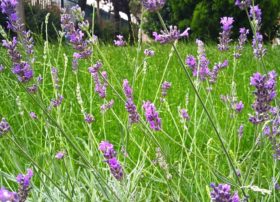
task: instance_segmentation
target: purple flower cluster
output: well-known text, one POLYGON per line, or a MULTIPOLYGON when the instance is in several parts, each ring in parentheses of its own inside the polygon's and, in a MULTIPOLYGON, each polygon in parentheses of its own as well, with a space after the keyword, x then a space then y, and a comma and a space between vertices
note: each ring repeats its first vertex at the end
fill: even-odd
POLYGON ((123 171, 122 167, 116 157, 116 153, 114 149, 114 146, 110 143, 106 141, 101 141, 101 142, 99 145, 99 149, 103 154, 106 160, 106 162, 109 166, 112 174, 117 180, 122 180, 123 178, 123 171))
POLYGON ((159 117, 159 113, 157 112, 155 107, 154 104, 149 101, 147 101, 143 103, 143 108, 145 112, 146 120, 148 122, 149 122, 151 129, 155 130, 156 131, 162 130, 161 129, 161 118, 159 117))
POLYGON ((171 87, 171 83, 167 81, 164 81, 161 86, 161 102, 164 102, 165 100, 166 95, 167 97, 167 92, 171 87))
POLYGON ((211 183, 210 187, 213 189, 210 195, 211 195, 211 200, 214 202, 239 202, 240 200, 238 193, 239 192, 235 192, 234 194, 231 194, 231 189, 230 185, 226 184, 222 184, 216 185, 213 183, 211 183))
POLYGON ((235 3, 236 7, 237 6, 242 10, 246 9, 247 7, 248 9, 251 4, 251 0, 236 0, 235 3))
POLYGON ((267 120, 268 118, 268 113, 271 109, 270 103, 276 96, 276 79, 277 75, 275 71, 271 71, 266 75, 262 75, 258 72, 252 75, 250 82, 250 85, 254 86, 256 89, 254 93, 256 97, 256 99, 252 106, 252 107, 255 111, 255 115, 254 116, 250 116, 249 120, 254 124, 258 124, 263 122, 267 120))
POLYGON ((145 8, 150 12, 155 12, 161 9, 162 9, 162 8, 165 4, 166 0, 142 0, 142 3, 145 8))
POLYGON ((102 113, 103 113, 112 108, 114 104, 114 100, 113 99, 111 100, 107 103, 102 105, 101 106, 100 108, 102 113))
POLYGON ((17 181, 19 185, 18 193, 19 199, 20 202, 22 201, 26 201, 26 200, 28 196, 29 190, 30 192, 30 187, 31 179, 33 176, 33 171, 31 169, 27 169, 27 173, 25 175, 23 174, 19 174, 16 178, 17 181))
POLYGON ((235 54, 234 55, 235 58, 240 58, 241 54, 241 52, 243 49, 243 47, 247 40, 247 35, 249 34, 249 30, 245 28, 240 28, 239 33, 240 33, 238 41, 238 45, 237 45, 235 54))
POLYGON ((3 119, 0 121, 0 137, 4 135, 10 131, 10 126, 8 122, 7 122, 5 118, 1 118, 3 119))
POLYGON ((269 139, 272 145, 272 149, 274 150, 274 155, 275 159, 280 160, 280 112, 278 107, 272 107, 270 110, 270 119, 267 123, 263 130, 263 134, 267 136, 269 139))
POLYGON ((0 189, 0 201, 3 202, 19 202, 18 194, 15 192, 11 192, 3 187, 1 188, 0 189))
POLYGON ((136 105, 134 103, 132 93, 133 93, 132 88, 131 88, 127 79, 126 78, 123 82, 123 88, 126 98, 126 100, 125 107, 129 114, 129 119, 130 123, 138 123, 140 118, 140 117, 137 111, 136 105))
POLYGON ((154 51, 149 49, 145 49, 144 52, 144 53, 146 56, 150 56, 150 57, 154 56, 155 52, 154 51))
MULTIPOLYGON (((84 34, 81 29, 76 29, 74 22, 72 22, 72 18, 71 14, 67 14, 65 9, 62 9, 61 20, 61 26, 63 30, 66 34, 65 33, 66 40, 67 38, 72 45, 72 46, 77 52, 73 53, 73 58, 72 67, 74 71, 76 71, 78 67, 78 60, 87 58, 91 55, 92 51, 90 46, 90 42, 89 40, 85 40, 84 34)), ((77 15, 78 12, 74 12, 78 10, 76 5, 75 7, 72 11, 77 15)))
POLYGON ((17 0, 2 0, 0 5, 2 13, 7 15, 7 19, 8 29, 13 30, 11 31, 17 32, 22 30, 22 24, 19 23, 19 21, 18 17, 16 13, 17 0))
POLYGON ((35 112, 30 112, 29 114, 32 119, 35 120, 33 119, 38 119, 38 118, 35 112))
POLYGON ((266 53, 266 50, 263 45, 263 38, 262 33, 261 35, 258 31, 256 34, 257 35, 254 35, 252 43, 253 48, 253 52, 256 57, 259 58, 263 57, 266 53))
POLYGON ((198 48, 198 62, 197 62, 195 57, 191 55, 187 56, 186 61, 186 63, 192 71, 194 77, 199 77, 199 79, 203 81, 204 80, 208 77, 210 76, 210 71, 208 67, 209 64, 209 60, 207 59, 205 51, 204 44, 201 40, 197 39, 196 41, 198 48))
POLYGON ((177 26, 170 26, 169 29, 169 31, 164 31, 162 30, 159 35, 157 32, 153 32, 153 36, 154 36, 156 42, 160 42, 162 44, 169 43, 184 37, 188 37, 189 35, 188 31, 189 33, 190 28, 188 28, 182 33, 180 33, 180 30, 178 30, 177 26))
POLYGON ((189 121, 190 119, 189 115, 186 109, 181 109, 180 112, 181 118, 186 121, 189 121))
POLYGON ((1 41, 3 42, 3 46, 7 49, 10 56, 12 60, 13 64, 12 72, 16 75, 19 81, 24 83, 30 81, 33 77, 33 71, 31 67, 27 62, 23 61, 21 61, 21 57, 22 57, 18 51, 17 50, 17 42, 18 44, 16 37, 15 38, 14 36, 12 41, 5 40, 1 41))
POLYGON ((211 72, 209 73, 210 77, 209 82, 213 84, 214 83, 216 83, 218 74, 220 71, 221 70, 227 67, 228 65, 228 61, 226 60, 222 63, 215 64, 211 72))
POLYGON ((230 36, 231 31, 234 20, 232 17, 222 17, 220 22, 222 25, 222 30, 224 30, 220 33, 219 40, 218 49, 221 51, 225 51, 229 49, 229 45, 230 41, 231 41, 230 36))
POLYGON ((107 80, 107 73, 105 71, 101 72, 102 80, 103 78, 104 82, 103 85, 100 80, 99 73, 100 68, 102 67, 102 63, 98 61, 98 62, 91 67, 89 67, 88 71, 90 72, 94 80, 95 84, 95 92, 97 92, 101 98, 105 98, 106 96, 106 90, 108 85, 107 80))
POLYGON ((243 102, 242 101, 238 101, 236 96, 222 95, 221 96, 221 100, 230 106, 230 108, 234 110, 235 112, 239 113, 243 110, 244 106, 243 102))
POLYGON ((56 99, 52 99, 51 102, 50 110, 52 107, 56 107, 55 108, 61 105, 64 98, 62 95, 58 95, 56 99))
POLYGON ((250 6, 250 17, 257 21, 256 23, 259 24, 261 23, 262 17, 262 12, 260 8, 259 9, 259 5, 255 5, 257 6, 250 6))
POLYGON ((235 105, 235 109, 237 113, 238 111, 238 113, 242 111, 244 107, 244 105, 242 101, 237 102, 235 105))
POLYGON ((60 160, 64 158, 65 156, 65 152, 63 151, 59 151, 55 156, 56 159, 60 160))
POLYGON ((95 122, 95 119, 93 115, 91 114, 85 114, 84 120, 89 124, 91 124, 94 120, 95 122))
POLYGON ((121 47, 126 45, 126 43, 123 39, 123 36, 122 35, 118 35, 116 36, 117 40, 114 40, 114 45, 117 46, 121 47))

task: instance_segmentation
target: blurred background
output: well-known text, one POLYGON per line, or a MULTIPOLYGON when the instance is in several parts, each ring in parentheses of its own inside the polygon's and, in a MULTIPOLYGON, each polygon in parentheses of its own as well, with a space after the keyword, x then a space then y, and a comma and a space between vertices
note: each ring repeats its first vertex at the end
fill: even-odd
MULTIPOLYGON (((116 34, 122 34, 132 43, 137 42, 138 30, 141 24, 143 30, 142 41, 151 41, 151 32, 160 30, 160 24, 155 14, 146 12, 142 9, 140 0, 19 0, 18 11, 27 28, 31 30, 35 35, 35 39, 44 39, 46 35, 45 30, 45 16, 50 13, 49 19, 48 34, 49 39, 54 42, 57 38, 58 33, 61 29, 60 24, 60 9, 64 8, 68 9, 77 4, 85 11, 85 15, 89 22, 92 22, 94 12, 94 23, 95 33, 101 41, 111 43, 116 34)), ((235 20, 233 32, 233 39, 239 35, 238 31, 240 27, 245 27, 249 28, 249 23, 246 14, 234 5, 235 0, 167 0, 167 3, 161 12, 168 25, 176 25, 182 30, 187 27, 191 27, 191 39, 199 38, 203 40, 207 40, 216 41, 220 30, 220 18, 224 16, 232 16, 235 20)), ((262 32, 265 38, 266 42, 277 43, 280 33, 280 0, 256 0, 254 4, 259 4, 263 13, 262 28, 262 32)), ((1 25, 5 27, 5 16, 1 13, 0 18, 1 25)))

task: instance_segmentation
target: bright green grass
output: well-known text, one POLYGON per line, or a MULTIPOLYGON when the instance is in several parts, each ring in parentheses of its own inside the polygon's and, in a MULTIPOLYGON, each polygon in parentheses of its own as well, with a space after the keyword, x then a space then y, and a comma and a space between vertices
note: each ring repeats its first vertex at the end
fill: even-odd
MULTIPOLYGON (((68 201, 56 187, 60 188, 74 201, 119 201, 153 201, 209 201, 210 183, 228 183, 242 195, 219 141, 211 126, 207 117, 196 97, 170 45, 161 46, 144 44, 137 59, 137 47, 118 48, 111 46, 100 46, 101 50, 110 65, 109 66, 95 49, 92 60, 80 62, 77 76, 71 70, 72 50, 70 46, 50 45, 44 56, 43 48, 36 48, 35 74, 44 76, 44 80, 40 87, 40 95, 35 96, 38 103, 42 101, 46 107, 57 92, 65 98, 60 108, 51 110, 51 115, 89 161, 91 166, 85 164, 82 157, 37 105, 18 84, 9 71, 10 62, 4 50, 0 50, 0 60, 7 68, 0 76, 0 115, 8 119, 13 131, 0 139, 0 184, 12 190, 16 190, 15 176, 30 167, 35 171, 30 201, 68 201), (145 119, 142 108, 142 100, 151 100, 156 106, 162 119, 163 132, 149 132, 149 128, 141 123, 130 127, 128 123, 128 115, 122 101, 112 87, 124 98, 122 87, 122 79, 128 79, 131 85, 135 74, 135 68, 139 68, 133 86, 134 100, 144 121, 145 119), (86 69, 98 60, 103 60, 103 70, 108 71, 109 83, 107 101, 115 99, 115 106, 103 115, 100 111, 100 107, 104 102, 94 91, 94 84, 91 76, 86 69), (113 179, 98 147, 101 140, 107 140, 114 144, 118 153, 118 157, 125 170, 125 178, 121 183, 113 179), (94 115, 96 120, 91 126, 84 122, 80 104, 77 99, 77 82, 79 85, 85 111, 94 115), (168 172, 152 162, 156 157, 156 148, 160 145, 162 153, 168 165, 168 172), (173 84, 164 103, 160 102, 160 84, 166 80, 173 84), (52 66, 58 67, 60 89, 54 91, 50 70, 52 66), (191 117, 189 122, 182 122, 178 112, 180 108, 186 108, 191 117), (143 50, 150 47, 156 51, 155 57, 144 60, 143 50), (64 162, 55 160, 54 155, 61 150, 68 151, 64 162), (34 164, 35 161, 56 184, 55 186, 34 164), (33 163, 15 144, 11 139, 12 137, 32 159, 33 163), (28 116, 31 111, 37 112, 38 120, 33 120, 28 116), (122 148, 128 152, 128 158, 123 155, 122 148), (21 110, 16 101, 16 96, 21 102, 21 110), (63 56, 64 52, 68 58, 68 64, 63 56), (20 111, 25 112, 21 117, 20 111), (99 177, 95 178, 96 173, 99 177)), ((263 189, 272 190, 271 195, 259 193, 248 188, 244 189, 252 201, 280 201, 280 194, 274 188, 272 177, 279 178, 279 164, 274 160, 270 142, 260 134, 261 126, 257 128, 248 121, 249 113, 253 113, 251 106, 254 100, 253 89, 249 84, 251 75, 257 71, 263 72, 261 64, 253 57, 250 45, 245 47, 241 58, 234 64, 232 49, 227 53, 220 53, 215 45, 208 45, 205 50, 213 68, 214 63, 228 59, 230 66, 221 71, 211 93, 206 90, 209 84, 205 82, 198 84, 199 91, 219 130, 236 167, 241 173, 240 180, 244 186, 255 185, 263 189), (236 95, 245 105, 245 109, 238 115, 220 100, 220 95, 236 95), (244 123, 244 134, 240 142, 238 138, 238 127, 244 123), (258 146, 253 149, 259 136, 261 137, 258 146)), ((275 69, 280 75, 279 66, 280 49, 269 49, 264 61, 268 70, 275 69)), ((196 45, 191 43, 186 44, 180 43, 178 48, 183 59, 189 54, 196 55, 196 45)))

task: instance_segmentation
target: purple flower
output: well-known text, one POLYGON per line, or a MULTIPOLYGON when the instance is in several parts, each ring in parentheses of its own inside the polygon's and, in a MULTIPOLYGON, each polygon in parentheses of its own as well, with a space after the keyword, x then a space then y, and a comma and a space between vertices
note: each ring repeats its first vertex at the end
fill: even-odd
POLYGON ((245 105, 241 102, 243 101, 239 101, 239 102, 235 104, 235 108, 236 112, 241 112, 243 110, 244 106, 245 105))
POLYGON ((107 110, 112 108, 114 104, 114 100, 113 99, 111 100, 107 103, 102 105, 101 106, 100 108, 102 113, 106 112, 107 110))
POLYGON ((239 58, 241 56, 241 52, 245 43, 246 43, 247 39, 247 35, 249 34, 249 30, 245 28, 240 28, 239 33, 240 33, 238 41, 238 44, 236 48, 236 53, 234 55, 235 58, 239 58))
POLYGON ((182 119, 186 121, 189 121, 190 117, 189 118, 189 114, 188 114, 186 109, 181 109, 180 112, 182 119))
POLYGON ((5 118, 1 118, 3 119, 0 121, 0 137, 4 135, 10 131, 10 126, 8 122, 7 122, 5 118))
POLYGON ((106 90, 108 85, 107 80, 107 73, 105 71, 101 72, 102 79, 104 80, 103 84, 101 83, 99 75, 99 71, 102 66, 102 63, 98 61, 95 65, 89 68, 88 70, 91 74, 94 80, 95 84, 95 90, 101 98, 105 98, 106 96, 106 90))
POLYGON ((244 131, 244 126, 245 125, 241 124, 238 130, 238 135, 240 139, 242 138, 244 131))
POLYGON ((257 6, 250 6, 250 17, 256 20, 257 20, 257 24, 260 24, 261 22, 262 17, 260 16, 262 16, 262 12, 260 8, 259 9, 259 5, 255 5, 257 6))
POLYGON ((251 5, 251 0, 236 0, 235 3, 236 7, 237 6, 242 10, 246 9, 247 8, 251 5))
MULTIPOLYGON (((188 55, 185 61, 185 62, 190 68, 193 72, 193 74, 196 70, 196 67, 197 63, 196 62, 196 58, 194 56, 190 55, 189 56, 188 55)), ((195 77, 195 74, 194 75, 195 77)))
POLYGON ((255 111, 255 115, 254 116, 250 116, 249 120, 254 124, 262 123, 263 122, 268 119, 268 113, 271 109, 270 102, 273 101, 276 96, 276 79, 277 75, 275 71, 271 71, 266 75, 262 75, 258 72, 254 74, 251 78, 250 85, 254 86, 256 89, 254 93, 256 97, 256 99, 252 107, 255 111))
POLYGON ((38 91, 38 87, 37 84, 34 84, 28 87, 27 88, 28 92, 32 94, 34 94, 38 91))
POLYGON ((230 36, 230 34, 234 20, 232 17, 222 17, 220 22, 222 25, 222 32, 220 32, 219 41, 218 47, 220 51, 225 51, 229 49, 229 42, 231 41, 230 36))
POLYGON ((28 192, 29 194, 30 188, 31 178, 33 177, 33 173, 32 169, 27 169, 27 173, 25 175, 23 174, 19 174, 16 178, 17 181, 19 185, 18 195, 20 199, 19 201, 26 201, 26 200, 28 196, 28 192))
POLYGON ((114 158, 108 159, 108 164, 110 168, 110 170, 113 176, 118 180, 122 180, 123 176, 123 171, 122 167, 119 162, 116 158, 117 157, 112 157, 114 158))
POLYGON ((133 92, 131 86, 130 88, 129 83, 127 79, 126 78, 123 82, 123 88, 126 98, 126 100, 125 107, 129 114, 129 119, 130 123, 138 123, 140 118, 140 117, 137 111, 136 105, 134 103, 132 95, 133 92))
POLYGON ((142 3, 145 8, 150 12, 155 12, 161 9, 162 9, 162 8, 165 4, 166 0, 142 0, 142 3))
POLYGON ((1 188, 0 189, 0 201, 3 202, 19 202, 19 198, 17 193, 15 192, 11 192, 3 187, 1 188))
POLYGON ((154 51, 149 49, 145 49, 144 52, 145 55, 148 56, 152 56, 150 57, 154 56, 155 52, 154 51))
POLYGON ((170 26, 169 29, 169 31, 161 31, 159 35, 157 32, 153 32, 153 36, 154 36, 156 42, 160 42, 162 44, 169 43, 184 37, 188 37, 189 36, 188 32, 190 29, 191 28, 187 28, 183 33, 180 33, 180 30, 178 30, 177 26, 170 26))
POLYGON ((29 114, 32 119, 37 119, 38 118, 35 112, 30 112, 29 114))
POLYGON ((65 152, 63 151, 59 151, 55 156, 56 159, 60 160, 64 158, 65 156, 65 152))
POLYGON ((155 130, 156 131, 161 130, 161 118, 159 118, 159 116, 158 112, 157 112, 155 107, 154 104, 149 101, 147 101, 143 103, 143 108, 145 112, 146 120, 148 122, 149 122, 151 129, 155 130))
POLYGON ((261 58, 266 54, 266 50, 263 45, 263 37, 261 33, 257 32, 256 31, 256 35, 253 36, 252 46, 253 48, 253 52, 255 56, 255 57, 260 58, 261 58))
POLYGON ((93 115, 89 114, 85 114, 85 116, 84 120, 88 123, 91 124, 94 120, 95 122, 95 119, 93 115))
POLYGON ((123 176, 123 171, 122 167, 116 158, 116 152, 114 149, 114 147, 110 142, 106 141, 101 141, 101 143, 99 145, 99 149, 103 154, 106 160, 106 161, 110 168, 110 170, 113 176, 118 180, 122 180, 123 176))
POLYGON ((214 84, 217 80, 218 72, 219 74, 220 70, 228 66, 228 61, 226 60, 222 63, 215 64, 211 72, 209 73, 210 77, 209 83, 210 82, 212 84, 214 84))
POLYGON ((64 98, 62 95, 57 95, 59 96, 55 99, 52 99, 51 102, 51 107, 55 107, 55 108, 61 105, 62 102, 64 98))
POLYGON ((172 83, 165 81, 164 81, 161 86, 161 100, 162 102, 165 101, 165 97, 167 96, 167 92, 169 88, 170 90, 171 84, 172 83))
POLYGON ((2 13, 6 14, 7 16, 7 28, 13 30, 11 31, 17 32, 22 30, 22 24, 20 24, 19 19, 17 15, 16 10, 17 1, 15 0, 2 0, 0 5, 2 13))
POLYGON ((126 45, 126 43, 123 39, 123 36, 122 35, 118 35, 116 36, 117 40, 114 40, 114 45, 117 46, 121 47, 126 45))
POLYGON ((236 192, 233 194, 231 194, 231 189, 230 185, 226 184, 220 184, 216 186, 214 183, 211 183, 210 187, 213 189, 210 195, 211 195, 211 200, 214 202, 239 202, 240 200, 240 199, 237 192, 236 192))

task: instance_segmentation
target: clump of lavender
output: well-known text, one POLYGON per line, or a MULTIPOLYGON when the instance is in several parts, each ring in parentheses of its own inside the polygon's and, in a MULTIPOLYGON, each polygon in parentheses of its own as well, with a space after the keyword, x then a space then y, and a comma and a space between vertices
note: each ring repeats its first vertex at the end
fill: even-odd
POLYGON ((156 131, 162 130, 161 129, 161 118, 159 117, 159 113, 157 112, 155 107, 154 104, 149 101, 147 101, 143 103, 143 108, 145 112, 146 120, 148 122, 149 122, 151 129, 155 130, 156 131))
POLYGON ((19 20, 16 11, 17 1, 15 0, 2 0, 0 5, 2 13, 7 15, 7 22, 8 26, 7 27, 15 32, 21 31, 23 25, 19 23, 19 20))
POLYGON ((114 100, 113 99, 109 101, 109 102, 102 105, 101 106, 100 108, 102 113, 104 113, 108 110, 112 108, 114 104, 114 100))
POLYGON ((17 202, 19 201, 18 194, 15 192, 11 192, 3 187, 1 188, 0 189, 0 201, 3 202, 17 202))
POLYGON ((185 121, 189 121, 190 119, 190 117, 186 109, 181 109, 180 112, 181 118, 185 121))
POLYGON ((0 121, 0 137, 4 135, 10 131, 10 126, 8 122, 7 122, 5 118, 1 118, 3 119, 0 121))
POLYGON ((29 114, 32 119, 37 119, 38 118, 35 112, 30 112, 29 114))
POLYGON ((214 202, 239 202, 240 200, 238 193, 239 192, 235 192, 234 194, 231 193, 231 189, 230 185, 226 184, 222 184, 216 185, 213 183, 211 183, 210 186, 212 189, 211 196, 211 200, 214 202))
POLYGON ((221 70, 227 67, 228 66, 228 62, 226 59, 223 63, 219 63, 215 64, 212 70, 213 71, 210 71, 209 75, 210 77, 209 82, 212 84, 216 83, 218 74, 220 71, 221 70))
POLYGON ((91 124, 94 120, 95 122, 95 119, 93 115, 91 114, 85 114, 84 120, 89 124, 91 124))
POLYGON ((276 96, 276 79, 277 75, 275 71, 271 71, 266 75, 262 75, 258 72, 254 74, 251 78, 250 85, 255 87, 256 89, 254 93, 256 97, 256 99, 252 106, 252 107, 255 111, 255 116, 251 115, 249 119, 253 124, 258 124, 263 122, 267 120, 268 118, 268 112, 269 112, 271 108, 270 104, 276 96))
POLYGON ((132 88, 131 88, 127 79, 126 78, 123 82, 123 88, 126 98, 126 100, 125 107, 129 114, 129 122, 132 123, 138 123, 140 118, 140 117, 137 111, 136 105, 134 103, 132 94, 133 92, 132 88))
POLYGON ((171 83, 167 81, 164 81, 161 86, 161 100, 162 102, 165 101, 165 97, 167 96, 167 92, 171 87, 171 83))
POLYGON ((81 29, 76 28, 74 22, 72 22, 72 16, 75 17, 75 15, 78 19, 81 18, 82 14, 81 13, 79 18, 79 16, 77 7, 76 5, 72 11, 72 15, 67 13, 65 9, 62 9, 61 20, 61 26, 65 34, 66 40, 67 38, 72 45, 72 47, 77 51, 73 53, 73 58, 72 67, 74 71, 76 71, 78 67, 78 60, 87 58, 91 55, 92 51, 90 45, 90 41, 85 39, 84 34, 81 29))
POLYGON ((31 183, 31 179, 33 176, 33 171, 31 169, 27 169, 27 173, 25 175, 23 174, 19 174, 16 178, 17 181, 19 185, 18 194, 19 198, 19 202, 23 202, 26 201, 27 198, 31 187, 30 185, 31 183))
POLYGON ((234 20, 232 17, 222 17, 220 22, 222 25, 222 32, 220 32, 218 48, 221 51, 225 51, 229 49, 229 43, 231 42, 230 35, 232 27, 234 20))
POLYGON ((150 12, 155 12, 161 9, 162 9, 162 8, 165 4, 166 0, 142 0, 142 3, 145 8, 150 12))
POLYGON ((146 56, 150 56, 151 57, 155 55, 155 52, 154 51, 149 49, 145 49, 144 52, 144 53, 146 56))
POLYGON ((30 65, 26 62, 21 60, 22 56, 20 54, 17 50, 17 42, 18 44, 16 37, 15 38, 14 36, 12 41, 5 40, 1 41, 3 42, 3 46, 7 49, 10 56, 12 60, 13 64, 12 72, 16 75, 19 81, 25 83, 29 81, 33 78, 33 71, 30 65))
POLYGON ((238 41, 238 45, 237 45, 235 54, 234 55, 235 58, 240 58, 241 54, 241 52, 243 49, 243 47, 247 40, 247 35, 249 34, 249 30, 245 28, 240 28, 239 33, 240 33, 238 41))
POLYGON ((99 149, 103 154, 106 160, 104 161, 109 165, 112 175, 118 180, 122 180, 123 178, 123 171, 122 167, 116 157, 116 151, 114 150, 114 146, 110 143, 106 141, 101 141, 101 142, 99 145, 99 149))
POLYGON ((126 42, 124 40, 122 35, 117 35, 116 38, 118 39, 114 40, 114 45, 117 46, 121 47, 126 45, 126 42))
POLYGON ((63 151, 59 151, 55 156, 56 159, 61 160, 64 158, 66 153, 63 151))
POLYGON ((235 111, 239 113, 240 112, 243 110, 244 106, 243 102, 241 101, 240 101, 236 103, 235 106, 235 111))
POLYGON ((203 41, 202 41, 198 39, 196 41, 198 48, 197 52, 198 54, 198 60, 197 62, 195 57, 191 55, 187 56, 186 61, 186 63, 192 71, 194 77, 199 77, 200 80, 204 81, 210 75, 210 71, 208 67, 209 63, 209 61, 206 56, 204 45, 203 41))
POLYGON ((244 131, 244 126, 245 125, 241 124, 238 130, 238 135, 239 139, 241 139, 243 135, 244 131))
POLYGON ((162 30, 159 35, 157 32, 153 32, 153 36, 154 36, 156 42, 160 42, 162 44, 170 43, 174 41, 184 37, 188 37, 189 35, 188 31, 189 33, 190 28, 188 28, 182 33, 178 30, 177 26, 169 26, 169 30, 168 31, 164 31, 162 30))
POLYGON ((236 0, 235 3, 235 5, 239 7, 241 10, 245 10, 247 7, 248 9, 251 4, 251 0, 236 0))
POLYGON ((107 73, 105 71, 101 72, 101 76, 103 77, 104 83, 102 84, 100 80, 99 73, 100 68, 102 67, 102 63, 98 61, 97 63, 88 69, 88 70, 91 74, 94 80, 95 84, 95 90, 101 98, 105 98, 106 96, 106 90, 108 85, 107 80, 107 73))
POLYGON ((50 110, 53 106, 55 108, 61 105, 64 98, 62 95, 58 95, 57 98, 51 100, 50 110))
POLYGON ((252 45, 253 49, 253 52, 256 58, 261 58, 265 55, 266 51, 266 50, 263 45, 263 37, 261 33, 260 32, 262 16, 262 12, 258 5, 254 6, 250 6, 250 10, 249 14, 253 25, 254 33, 252 45))

